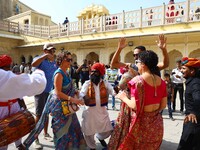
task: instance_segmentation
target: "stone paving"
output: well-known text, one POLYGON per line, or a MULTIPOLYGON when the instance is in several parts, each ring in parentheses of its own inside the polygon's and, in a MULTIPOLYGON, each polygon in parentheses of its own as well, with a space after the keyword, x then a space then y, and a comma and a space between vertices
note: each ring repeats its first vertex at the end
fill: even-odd
MULTIPOLYGON (((168 112, 166 108, 163 112, 164 124, 164 136, 163 141, 161 146, 161 150, 176 150, 178 145, 179 141, 182 131, 182 125, 184 116, 179 113, 181 112, 177 112, 173 113, 173 118, 174 116, 175 121, 170 120, 168 116, 168 112)), ((44 139, 43 138, 43 133, 41 133, 39 137, 40 143, 44 144, 43 145, 43 150, 54 150, 53 142, 50 142, 44 139)), ((34 108, 34 102, 33 97, 25 97, 25 102, 26 100, 27 107, 30 111, 34 113, 35 109, 34 108)), ((118 115, 119 111, 110 110, 111 108, 111 98, 109 98, 109 104, 108 106, 109 110, 108 110, 111 120, 115 120, 118 115)), ((80 122, 81 120, 81 115, 84 108, 85 107, 81 107, 77 114, 80 122)), ((96 140, 97 144, 97 150, 99 150, 103 149, 103 148, 99 142, 100 141, 96 140)), ((16 149, 14 144, 10 144, 8 149, 10 150, 14 150, 16 149)), ((120 105, 120 100, 117 99, 116 102, 116 108, 119 109, 120 105)), ((49 125, 49 130, 48 130, 51 136, 54 136, 50 127, 50 122, 49 125)), ((30 150, 34 150, 33 144, 30 148, 30 150)), ((27 136, 26 136, 22 139, 24 140, 27 136)), ((108 142, 109 139, 105 140, 108 142)), ((177 98, 177 102, 178 104, 178 100, 177 98)), ((179 104, 176 105, 179 106, 179 104)), ((179 109, 178 107, 177 110, 179 109)))

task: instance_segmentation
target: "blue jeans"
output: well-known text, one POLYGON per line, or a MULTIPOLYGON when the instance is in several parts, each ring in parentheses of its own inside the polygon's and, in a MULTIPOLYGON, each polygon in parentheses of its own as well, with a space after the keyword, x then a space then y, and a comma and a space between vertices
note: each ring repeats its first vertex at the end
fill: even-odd
POLYGON ((112 96, 112 108, 116 107, 115 106, 115 96, 112 96))
POLYGON ((167 100, 168 110, 170 119, 172 117, 172 113, 171 102, 171 97, 168 97, 167 100))

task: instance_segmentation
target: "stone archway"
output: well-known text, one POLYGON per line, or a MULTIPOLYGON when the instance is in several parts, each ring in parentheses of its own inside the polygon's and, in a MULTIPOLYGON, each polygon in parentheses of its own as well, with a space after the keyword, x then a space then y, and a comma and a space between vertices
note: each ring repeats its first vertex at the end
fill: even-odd
POLYGON ((135 59, 134 61, 133 52, 131 51, 129 52, 125 55, 125 63, 134 63, 135 59))
POLYGON ((170 59, 169 66, 169 71, 170 71, 176 67, 176 61, 178 60, 182 60, 180 59, 184 56, 181 54, 182 53, 177 50, 173 50, 168 53, 170 59))
POLYGON ((77 58, 76 54, 73 53, 72 56, 72 60, 73 58, 72 63, 77 62, 77 58))
POLYGON ((94 52, 90 52, 86 57, 86 58, 89 62, 90 60, 93 65, 93 62, 98 62, 99 60, 99 55, 94 52))
POLYGON ((33 59, 32 55, 29 55, 29 57, 28 62, 31 63, 32 63, 33 59))
POLYGON ((199 49, 192 51, 189 55, 188 57, 200 59, 200 52, 199 54, 200 49, 199 49))
POLYGON ((26 63, 26 59, 23 54, 21 57, 21 64, 22 62, 26 63))
MULTIPOLYGON (((114 52, 110 54, 109 60, 109 64, 110 64, 115 52, 114 52)), ((120 59, 121 61, 121 56, 120 59)))

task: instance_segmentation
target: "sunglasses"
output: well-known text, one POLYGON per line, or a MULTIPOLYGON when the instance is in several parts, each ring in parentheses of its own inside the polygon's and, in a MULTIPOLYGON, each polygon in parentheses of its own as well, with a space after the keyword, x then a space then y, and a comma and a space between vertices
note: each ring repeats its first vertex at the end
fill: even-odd
POLYGON ((134 57, 138 57, 138 54, 133 54, 134 57))
POLYGON ((74 60, 71 58, 64 58, 64 60, 68 62, 72 62, 74 60))

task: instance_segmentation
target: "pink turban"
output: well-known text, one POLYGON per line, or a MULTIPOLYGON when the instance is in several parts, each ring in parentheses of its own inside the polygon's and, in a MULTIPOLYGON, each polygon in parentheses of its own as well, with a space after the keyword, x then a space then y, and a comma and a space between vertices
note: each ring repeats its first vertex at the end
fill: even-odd
POLYGON ((11 57, 7 55, 1 55, 0 58, 0 67, 4 67, 9 66, 11 65, 12 61, 11 57))
POLYGON ((96 63, 92 65, 91 70, 98 70, 99 71, 101 76, 103 76, 105 73, 105 65, 101 63, 96 63))

